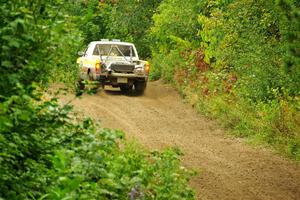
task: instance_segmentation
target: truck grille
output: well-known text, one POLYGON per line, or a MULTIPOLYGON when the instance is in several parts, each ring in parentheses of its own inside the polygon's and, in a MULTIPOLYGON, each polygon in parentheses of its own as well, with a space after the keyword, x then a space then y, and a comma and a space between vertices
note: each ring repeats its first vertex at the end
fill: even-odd
POLYGON ((133 71, 135 67, 135 65, 127 64, 111 64, 111 69, 116 72, 125 73, 125 72, 130 73, 128 72, 133 72, 133 71))

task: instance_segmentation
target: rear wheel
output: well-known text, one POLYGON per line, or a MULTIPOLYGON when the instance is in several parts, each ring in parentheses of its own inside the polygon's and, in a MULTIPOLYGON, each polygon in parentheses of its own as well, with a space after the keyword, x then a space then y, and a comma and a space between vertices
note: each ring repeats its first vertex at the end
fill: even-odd
POLYGON ((84 90, 86 88, 86 84, 87 82, 92 80, 92 74, 90 73, 90 69, 88 69, 88 72, 84 74, 82 78, 81 77, 79 81, 78 79, 77 85, 80 90, 84 90))

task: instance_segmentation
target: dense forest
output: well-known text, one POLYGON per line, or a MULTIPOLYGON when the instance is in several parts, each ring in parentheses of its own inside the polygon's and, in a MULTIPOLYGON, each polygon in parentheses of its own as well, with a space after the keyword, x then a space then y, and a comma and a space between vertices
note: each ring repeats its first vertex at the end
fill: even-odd
POLYGON ((82 49, 91 41, 103 38, 115 38, 135 43, 142 58, 149 60, 152 66, 150 75, 152 80, 161 79, 173 85, 185 100, 206 116, 217 120, 232 133, 240 137, 248 137, 251 141, 269 146, 293 159, 300 160, 300 2, 296 0, 204 0, 200 1, 160 0, 28 0, 1 0, 0 41, 1 45, 0 94, 0 199, 194 199, 194 192, 187 187, 191 172, 180 166, 180 158, 181 152, 177 149, 168 149, 162 152, 150 152, 141 148, 138 144, 127 142, 122 132, 102 128, 98 123, 90 119, 83 119, 75 113, 70 105, 60 105, 56 98, 47 97, 44 92, 52 82, 64 82, 71 85, 76 82, 78 70, 76 64, 77 52, 82 49))

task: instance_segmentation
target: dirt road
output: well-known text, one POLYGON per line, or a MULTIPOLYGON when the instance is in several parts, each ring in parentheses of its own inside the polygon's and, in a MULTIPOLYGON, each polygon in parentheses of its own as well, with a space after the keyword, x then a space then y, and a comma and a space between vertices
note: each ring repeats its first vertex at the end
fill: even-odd
POLYGON ((241 199, 252 200, 259 199, 263 200, 274 199, 283 200, 300 199, 300 165, 276 155, 268 150, 247 145, 240 139, 236 139, 226 135, 222 129, 215 123, 199 115, 191 106, 184 104, 175 90, 159 82, 150 82, 144 96, 137 97, 124 95, 117 91, 99 91, 95 96, 85 95, 80 99, 75 99, 73 102, 75 108, 86 115, 96 119, 100 119, 103 126, 108 128, 123 129, 127 134, 127 136, 136 138, 142 144, 151 149, 158 149, 175 145, 181 148, 184 152, 183 163, 186 167, 200 170, 199 175, 192 180, 191 185, 196 189, 198 199, 210 199, 217 200, 226 199, 230 200, 241 199))

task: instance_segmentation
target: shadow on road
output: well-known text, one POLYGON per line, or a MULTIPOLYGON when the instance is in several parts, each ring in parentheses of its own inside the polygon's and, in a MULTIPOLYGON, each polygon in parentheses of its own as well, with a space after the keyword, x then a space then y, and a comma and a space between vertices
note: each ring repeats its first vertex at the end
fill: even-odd
POLYGON ((125 96, 123 95, 130 97, 138 97, 143 96, 143 94, 139 94, 137 93, 133 90, 128 92, 123 92, 119 90, 121 89, 117 88, 108 87, 106 88, 101 90, 101 92, 104 92, 109 95, 116 96, 125 96))

